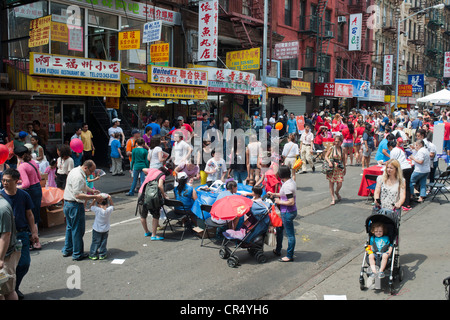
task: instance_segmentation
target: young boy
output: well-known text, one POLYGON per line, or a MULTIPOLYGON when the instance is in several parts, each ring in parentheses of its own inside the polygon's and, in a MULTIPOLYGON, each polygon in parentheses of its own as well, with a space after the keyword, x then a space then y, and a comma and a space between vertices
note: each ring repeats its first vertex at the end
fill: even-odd
POLYGON ((122 167, 122 162, 123 156, 120 149, 121 145, 119 139, 121 136, 121 134, 117 132, 113 134, 114 139, 111 143, 111 149, 112 171, 112 175, 115 176, 117 175, 122 176, 124 175, 122 167))
POLYGON ((114 206, 111 196, 103 193, 103 200, 96 207, 97 200, 94 201, 91 211, 95 213, 95 218, 93 226, 92 237, 92 242, 90 250, 89 258, 92 260, 102 260, 106 258, 107 248, 106 250, 107 240, 108 236, 110 227, 110 216, 114 209, 113 204, 114 206))
POLYGON ((371 233, 374 235, 370 237, 369 246, 370 244, 371 248, 372 253, 369 253, 369 262, 372 272, 371 278, 377 274, 375 253, 382 252, 382 258, 378 274, 379 278, 383 278, 385 269, 387 264, 388 258, 392 253, 393 247, 389 240, 389 238, 386 234, 386 229, 384 224, 380 223, 374 223, 371 228, 371 233))
POLYGON ((214 157, 210 159, 209 159, 207 163, 206 164, 205 171, 208 175, 207 179, 207 183, 208 187, 212 185, 216 180, 220 180, 224 181, 227 171, 225 160, 223 159, 222 154, 218 153, 213 150, 210 154, 214 157))

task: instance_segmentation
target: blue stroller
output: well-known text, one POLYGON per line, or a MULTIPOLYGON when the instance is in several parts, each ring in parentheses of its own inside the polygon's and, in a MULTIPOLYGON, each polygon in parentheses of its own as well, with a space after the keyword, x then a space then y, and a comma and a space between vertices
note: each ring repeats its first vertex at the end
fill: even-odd
MULTIPOLYGON (((389 238, 391 244, 393 244, 393 250, 391 255, 388 260, 385 271, 389 273, 389 285, 390 293, 394 295, 394 285, 393 287, 394 280, 402 281, 403 277, 403 271, 400 266, 399 243, 399 231, 401 216, 401 211, 382 209, 379 207, 374 207, 371 215, 366 219, 365 226, 368 237, 365 247, 369 246, 371 237, 374 236, 371 230, 372 224, 379 222, 384 224, 387 229, 387 235, 389 238)), ((368 276, 369 272, 371 271, 369 263, 369 254, 365 249, 359 279, 361 291, 366 289, 366 284, 364 276, 368 276)), ((382 253, 380 252, 374 252, 376 265, 380 267, 382 253)), ((375 289, 381 289, 381 282, 379 278, 375 278, 375 289)))

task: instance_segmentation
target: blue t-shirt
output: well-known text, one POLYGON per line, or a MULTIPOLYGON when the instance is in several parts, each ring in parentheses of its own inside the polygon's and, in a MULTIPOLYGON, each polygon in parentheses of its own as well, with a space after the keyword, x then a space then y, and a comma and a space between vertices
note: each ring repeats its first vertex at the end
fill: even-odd
POLYGON ((120 154, 119 153, 118 148, 120 148, 121 144, 119 140, 116 139, 112 141, 111 146, 111 158, 120 158, 120 154))
POLYGON ((151 127, 152 129, 152 136, 153 136, 157 135, 161 133, 161 129, 159 124, 152 122, 153 123, 149 123, 146 127, 151 127))
POLYGON ((26 191, 19 189, 18 188, 16 194, 12 196, 6 194, 5 190, 1 191, 2 196, 8 201, 14 211, 14 215, 16 227, 17 230, 22 229, 28 227, 28 222, 26 218, 26 210, 30 210, 34 208, 32 200, 30 196, 26 191))
POLYGON ((383 126, 380 122, 380 128, 379 132, 384 132, 385 130, 385 125, 389 123, 389 119, 388 117, 384 117, 381 122, 386 124, 383 126))
POLYGON ((297 131, 297 121, 294 119, 290 119, 290 117, 287 121, 287 125, 289 126, 289 129, 288 133, 296 133, 297 131))
POLYGON ((390 245, 390 241, 388 236, 377 237, 373 236, 372 236, 370 240, 370 245, 372 245, 373 246, 375 242, 375 244, 377 249, 381 252, 385 252, 388 250, 381 251, 383 247, 387 245, 388 246, 390 245))
POLYGON ((390 153, 390 152, 387 146, 388 145, 388 141, 387 139, 383 139, 380 143, 376 154, 375 159, 376 161, 383 160, 383 162, 390 160, 390 157, 388 157, 382 153, 383 148, 384 149, 386 150, 389 155, 390 153))
MULTIPOLYGON (((184 188, 181 192, 181 194, 179 194, 178 190, 178 186, 174 188, 174 192, 176 200, 183 202, 184 206, 185 209, 189 210, 192 208, 194 201, 192 198, 193 188, 192 186, 186 184, 184 188)), ((183 210, 183 207, 175 207, 175 209, 182 210, 183 210)))

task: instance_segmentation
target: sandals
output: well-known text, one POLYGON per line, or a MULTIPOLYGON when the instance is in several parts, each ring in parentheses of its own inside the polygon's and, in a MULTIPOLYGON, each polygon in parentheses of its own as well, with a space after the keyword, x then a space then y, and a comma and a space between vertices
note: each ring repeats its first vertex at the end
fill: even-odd
POLYGON ((274 255, 279 256, 281 256, 281 253, 276 252, 276 249, 272 249, 274 250, 272 251, 274 255))
POLYGON ((164 238, 160 236, 152 236, 150 239, 153 241, 157 241, 165 239, 164 238))
POLYGON ((277 261, 282 262, 293 262, 294 260, 294 258, 290 258, 290 259, 286 257, 282 258, 281 258, 277 261))
POLYGON ((336 195, 338 200, 336 201, 340 202, 342 198, 339 194, 340 193, 335 192, 335 196, 336 195))

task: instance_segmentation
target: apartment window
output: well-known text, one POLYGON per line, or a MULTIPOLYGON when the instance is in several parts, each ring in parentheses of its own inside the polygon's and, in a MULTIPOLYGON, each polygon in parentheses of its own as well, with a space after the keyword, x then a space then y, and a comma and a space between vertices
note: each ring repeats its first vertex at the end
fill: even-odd
POLYGON ((88 13, 88 38, 89 58, 105 59, 108 60, 118 61, 119 57, 118 42, 118 16, 96 12, 89 10, 88 13))
POLYGON ((291 77, 290 76, 290 70, 297 70, 298 68, 298 59, 296 58, 294 59, 292 59, 282 60, 282 77, 287 78, 291 77))
POLYGON ((344 32, 346 24, 338 24, 337 29, 337 38, 338 42, 344 42, 344 32))
POLYGON ((285 0, 285 25, 291 26, 292 24, 292 0, 285 0))

